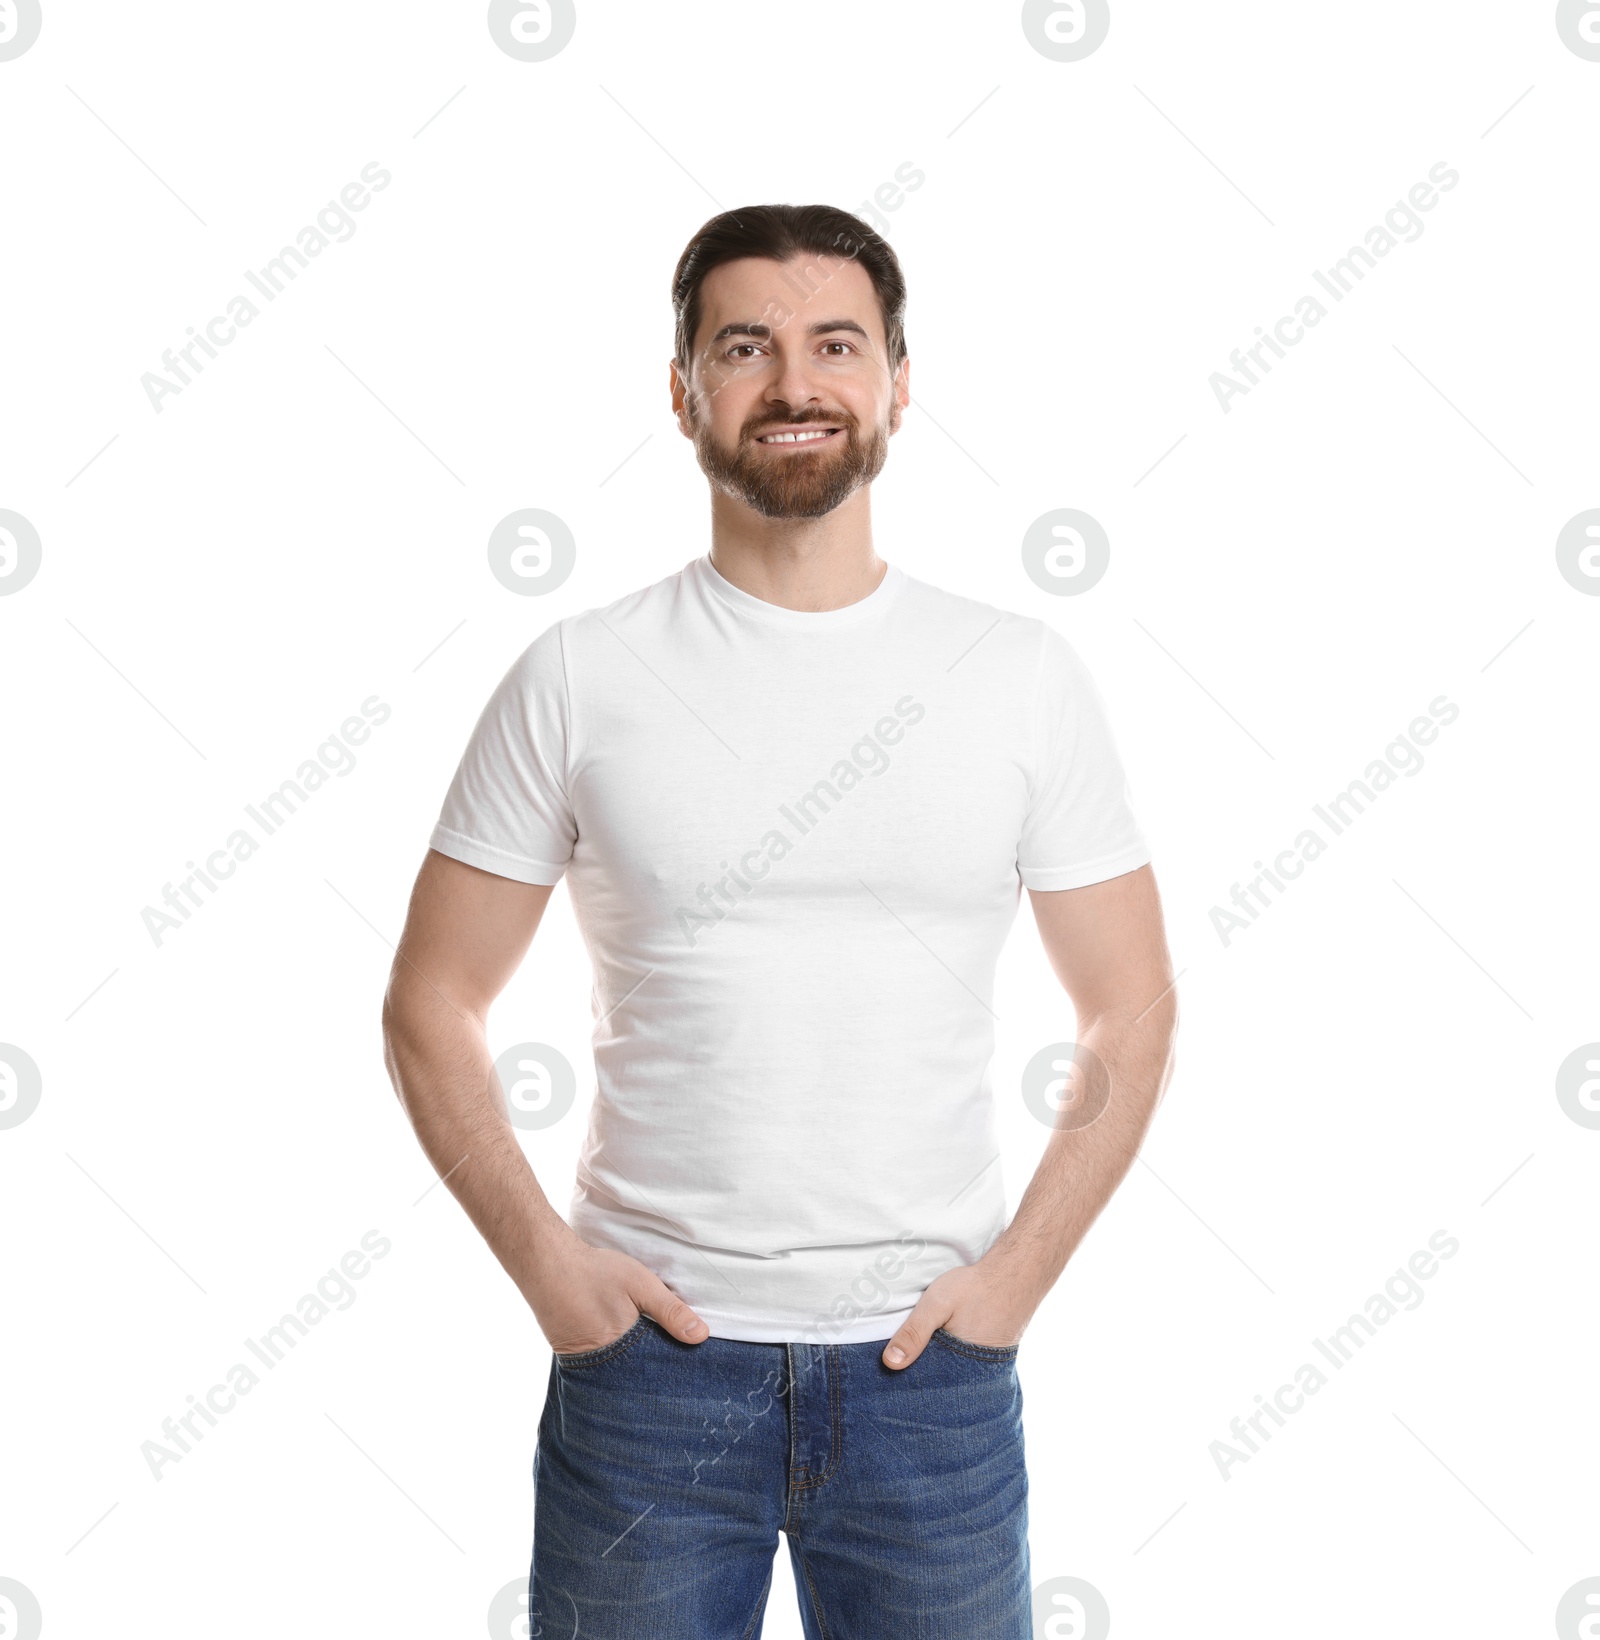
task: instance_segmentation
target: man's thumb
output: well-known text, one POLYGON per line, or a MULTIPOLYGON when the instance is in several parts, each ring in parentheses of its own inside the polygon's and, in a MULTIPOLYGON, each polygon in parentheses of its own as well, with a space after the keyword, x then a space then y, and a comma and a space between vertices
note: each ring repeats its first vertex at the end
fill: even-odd
POLYGON ((901 1370, 913 1363, 922 1352, 933 1332, 948 1316, 948 1306, 931 1306, 925 1296, 887 1343, 881 1358, 890 1369, 901 1370))
POLYGON ((686 1343, 701 1343, 710 1335, 710 1328, 689 1305, 658 1280, 641 1293, 637 1292, 630 1295, 643 1313, 657 1322, 674 1337, 686 1343))

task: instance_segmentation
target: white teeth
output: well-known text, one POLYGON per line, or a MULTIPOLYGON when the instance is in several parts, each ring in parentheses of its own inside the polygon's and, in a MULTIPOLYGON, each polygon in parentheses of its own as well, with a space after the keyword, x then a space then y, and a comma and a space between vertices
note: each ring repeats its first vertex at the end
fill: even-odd
POLYGON ((824 438, 830 435, 831 430, 816 431, 799 433, 785 433, 764 436, 758 441, 767 443, 786 442, 809 442, 824 438))

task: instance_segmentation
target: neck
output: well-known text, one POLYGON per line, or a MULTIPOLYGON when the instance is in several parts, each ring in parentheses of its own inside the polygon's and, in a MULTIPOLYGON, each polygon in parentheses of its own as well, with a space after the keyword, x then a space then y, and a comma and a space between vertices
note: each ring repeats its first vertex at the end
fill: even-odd
POLYGON ((867 597, 881 582, 888 566, 876 553, 872 540, 869 486, 863 486, 831 513, 815 519, 769 519, 713 488, 711 564, 728 582, 764 601, 792 610, 819 612, 845 607, 867 597))

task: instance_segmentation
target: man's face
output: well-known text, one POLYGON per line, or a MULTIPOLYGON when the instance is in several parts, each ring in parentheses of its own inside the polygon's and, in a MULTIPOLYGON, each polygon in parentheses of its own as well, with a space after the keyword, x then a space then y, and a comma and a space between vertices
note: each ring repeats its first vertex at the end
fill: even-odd
POLYGON ((815 518, 830 512, 880 473, 909 395, 907 362, 890 378, 885 330, 874 287, 867 274, 853 259, 805 255, 787 263, 749 257, 715 267, 701 285, 701 315, 687 382, 673 369, 673 398, 681 429, 694 440, 698 461, 713 484, 766 518, 815 518))

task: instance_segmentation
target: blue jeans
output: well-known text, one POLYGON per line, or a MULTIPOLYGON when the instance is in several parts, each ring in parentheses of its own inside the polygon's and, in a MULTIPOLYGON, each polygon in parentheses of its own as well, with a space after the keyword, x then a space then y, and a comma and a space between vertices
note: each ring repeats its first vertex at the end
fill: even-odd
POLYGON ((748 1343, 712 1338, 691 1347, 644 1317, 609 1346, 553 1359, 535 1457, 535 1530, 529 1606, 533 1640, 757 1640, 780 1532, 786 1533, 807 1640, 1028 1640, 1032 1633, 1024 1458, 1016 1350, 974 1346, 940 1329, 915 1363, 896 1374, 881 1364, 883 1342, 837 1345, 748 1343))

